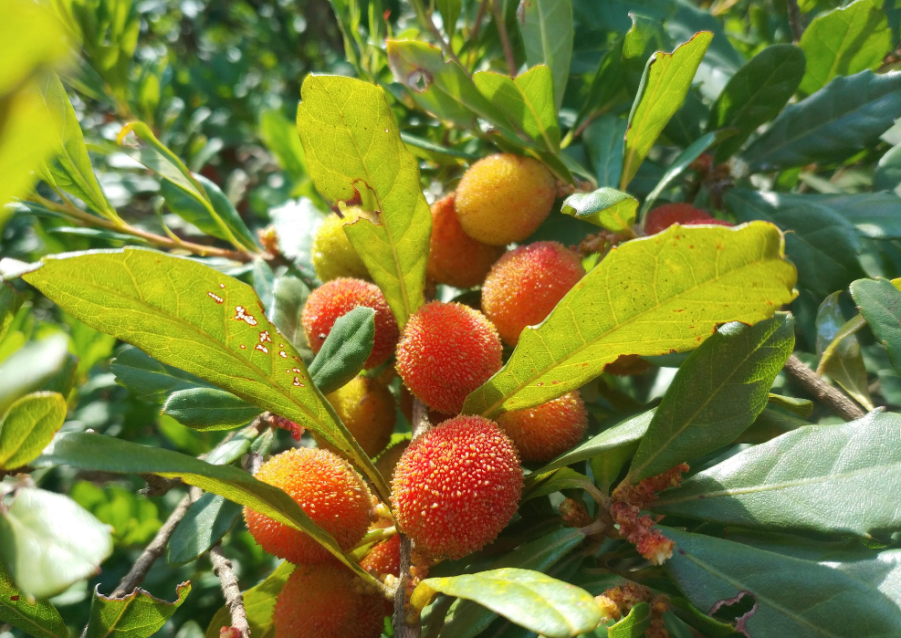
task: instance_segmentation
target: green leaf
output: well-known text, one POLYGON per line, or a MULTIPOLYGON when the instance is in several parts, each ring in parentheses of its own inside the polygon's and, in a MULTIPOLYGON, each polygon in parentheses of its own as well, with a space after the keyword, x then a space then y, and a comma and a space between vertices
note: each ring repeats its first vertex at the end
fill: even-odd
POLYGON ((848 77, 836 77, 826 86, 809 97, 784 109, 767 131, 753 142, 743 154, 752 171, 765 171, 806 165, 815 162, 842 159, 873 145, 901 114, 901 72, 893 72, 877 75, 868 70, 848 77))
POLYGON ((414 590, 412 603, 417 606, 417 600, 428 600, 438 593, 473 601, 484 606, 514 623, 550 638, 568 638, 593 629, 600 621, 600 611, 590 594, 579 588, 534 571, 514 568, 505 568, 451 577, 425 579, 414 590))
POLYGON ((888 26, 886 15, 879 3, 869 0, 858 0, 850 4, 822 13, 815 17, 804 31, 799 43, 808 59, 808 67, 800 87, 805 94, 813 93, 828 84, 834 77, 851 75, 868 69, 875 70, 892 47, 891 31, 888 26))
POLYGON ((15 402, 0 420, 0 469, 10 469, 24 466, 39 455, 63 424, 67 410, 66 400, 61 394, 53 392, 37 392, 23 397, 15 402))
POLYGON ((200 378, 171 366, 161 363, 134 346, 126 345, 120 349, 111 363, 110 368, 119 384, 129 389, 140 399, 162 403, 170 393, 199 388, 213 388, 200 378))
POLYGON ((0 341, 1 343, 12 325, 21 306, 24 300, 24 296, 17 293, 15 289, 10 285, 0 283, 0 341))
POLYGON ((82 200, 93 210, 100 215, 114 222, 121 222, 115 210, 108 201, 95 176, 78 118, 59 78, 55 74, 49 76, 43 90, 43 96, 48 109, 62 125, 60 129, 56 149, 56 163, 50 163, 49 172, 58 187, 82 200))
MULTIPOLYGON (((181 191, 181 199, 175 199, 175 190, 169 189, 167 202, 177 201, 172 211, 180 215, 185 214, 192 215, 197 219, 209 219, 208 227, 216 226, 217 232, 216 236, 224 239, 240 250, 257 252, 257 248, 254 238, 223 193, 217 187, 207 192, 199 178, 191 173, 181 160, 155 136, 150 128, 144 122, 131 122, 122 128, 118 136, 120 144, 129 133, 133 133, 148 145, 140 148, 136 159, 163 178, 162 187, 166 187, 167 180, 172 187, 181 191), (207 215, 200 214, 196 209, 203 209, 207 215)), ((208 180, 204 180, 206 184, 212 184, 208 180)))
POLYGON ((773 225, 754 223, 735 228, 713 227, 682 228, 676 225, 660 234, 627 242, 610 253, 566 295, 542 324, 524 329, 517 347, 504 368, 466 398, 464 413, 490 416, 538 405, 580 387, 622 354, 654 355, 692 350, 713 333, 716 325, 731 321, 753 324, 771 316, 775 309, 794 299, 795 268, 784 260, 782 236, 773 225))
POLYGON ((901 415, 873 412, 858 420, 840 425, 802 427, 739 453, 725 461, 686 480, 681 487, 666 492, 648 508, 660 513, 676 513, 724 524, 756 528, 802 529, 834 534, 853 535, 866 538, 875 533, 896 530, 901 523, 901 513, 895 505, 895 495, 901 487, 901 449, 895 444, 901 432, 901 415))
MULTIPOLYGON (((38 172, 47 160, 51 158, 58 143, 61 124, 48 109, 35 82, 31 83, 9 95, 0 94, 0 108, 4 113, 3 122, 0 122, 0 175, 4 176, 0 184, 0 229, 13 212, 4 206, 15 198, 28 196, 38 178, 38 172)), ((11 52, 17 51, 15 45, 5 44, 4 68, 11 52)), ((22 29, 27 34, 32 29, 22 29)), ((18 5, 28 5, 24 1, 18 5)), ((38 43, 44 38, 38 37, 38 43)), ((12 23, 19 22, 13 18, 12 23)))
POLYGON ((661 531, 676 543, 678 549, 666 564, 668 571, 688 598, 701 609, 715 609, 740 597, 751 595, 756 599, 756 610, 744 617, 745 635, 766 637, 789 636, 796 638, 854 638, 860 636, 863 627, 868 638, 888 638, 901 633, 901 616, 896 605, 875 587, 839 571, 812 561, 801 560, 725 540, 661 527, 661 531))
MULTIPOLYGON (((836 382, 853 398, 868 410, 874 410, 874 405, 869 395, 867 375, 857 338, 852 334, 839 341, 828 359, 822 360, 817 370, 818 374, 826 374, 836 382)), ((817 332, 816 345, 817 353, 821 356, 846 323, 839 304, 840 291, 827 296, 819 307, 815 323, 817 332)))
POLYGON ((245 425, 261 413, 260 409, 239 398, 232 393, 217 389, 204 387, 176 391, 169 396, 163 406, 162 413, 170 416, 183 425, 201 431, 209 431, 233 429, 245 425))
POLYGON ((621 175, 625 133, 627 128, 627 120, 608 114, 604 114, 592 122, 585 130, 583 134, 583 140, 600 187, 609 187, 614 188, 618 185, 621 175))
POLYGON ((560 141, 560 133, 553 98, 553 82, 550 69, 544 65, 538 65, 513 80, 508 76, 488 71, 478 72, 473 77, 473 82, 482 94, 493 104, 503 111, 511 125, 521 130, 545 150, 554 154, 558 152, 560 141))
POLYGON ((856 281, 851 284, 851 294, 861 313, 875 336, 886 348, 893 367, 897 370, 901 370, 901 292, 887 280, 882 279, 874 280, 864 279, 856 281))
POLYGON ((170 210, 205 233, 232 243, 240 248, 255 248, 255 240, 233 205, 217 185, 201 175, 191 175, 203 189, 203 195, 194 189, 188 190, 169 179, 161 179, 160 184, 160 192, 170 210))
POLYGON ((243 507, 216 494, 204 493, 197 502, 192 504, 174 531, 168 543, 168 563, 173 566, 185 564, 194 560, 205 553, 229 531, 242 514, 243 507))
POLYGON ((669 166, 655 187, 647 196, 642 206, 642 212, 650 210, 657 198, 669 185, 675 179, 684 172, 684 170, 712 144, 723 137, 719 132, 709 132, 696 140, 683 150, 669 166))
POLYGON ((247 472, 233 466, 213 465, 184 454, 154 447, 145 446, 97 434, 69 433, 58 436, 33 465, 37 467, 51 467, 59 465, 69 465, 82 470, 129 474, 156 474, 165 478, 180 478, 186 483, 229 499, 310 536, 370 584, 377 584, 371 576, 343 554, 334 538, 315 524, 289 495, 280 489, 257 480, 247 472))
POLYGON ((569 74, 573 48, 573 12, 570 0, 525 0, 519 4, 517 14, 528 66, 533 67, 543 64, 549 68, 553 77, 553 93, 555 106, 558 110, 562 103, 569 74))
POLYGON ((375 328, 375 311, 365 307, 357 307, 336 320, 333 327, 309 369, 310 376, 323 394, 329 394, 350 382, 361 370, 363 365, 370 355, 374 344, 375 328))
MULTIPOLYGON (((293 564, 283 561, 264 581, 243 593, 244 606, 253 638, 274 638, 274 631, 272 618, 277 597, 285 583, 295 568, 293 564)), ((206 638, 220 638, 220 628, 231 626, 231 616, 229 610, 225 607, 221 607, 216 613, 209 625, 206 634, 206 638)))
POLYGON ((302 310, 310 291, 308 287, 299 279, 292 277, 282 277, 275 280, 273 291, 273 304, 274 308, 272 320, 284 338, 288 340, 300 354, 306 364, 313 361, 314 356, 305 335, 301 320, 302 310))
POLYGON ((567 197, 564 201, 561 212, 613 232, 630 232, 634 223, 639 202, 629 194, 608 187, 604 187, 590 193, 576 193, 567 197))
POLYGON ((442 18, 443 25, 451 41, 456 30, 456 23, 461 13, 462 5, 461 0, 436 0, 436 6, 442 18))
POLYGON ((144 590, 138 589, 131 593, 120 598, 112 598, 104 596, 95 588, 91 604, 89 620, 82 638, 142 638, 152 636, 163 627, 185 600, 191 590, 191 582, 179 584, 176 590, 177 599, 171 603, 154 597, 144 590))
POLYGON ((308 76, 302 86, 302 100, 298 110, 298 128, 314 183, 325 198, 332 201, 349 201, 360 198, 364 209, 378 212, 380 224, 376 225, 362 218, 355 223, 344 227, 345 233, 383 293, 401 328, 405 325, 407 318, 424 303, 425 274, 431 225, 431 213, 420 187, 420 173, 417 161, 404 146, 382 89, 355 79, 333 76, 308 76))
POLYGON ((607 629, 608 638, 643 638, 650 626, 651 616, 651 609, 649 604, 645 602, 640 602, 632 608, 627 616, 614 624, 609 626, 607 629))
MULTIPOLYGON (((490 567, 494 569, 510 567, 546 572, 584 540, 584 536, 578 529, 563 528, 528 542, 493 562, 490 567)), ((452 619, 448 621, 442 631, 455 638, 473 638, 486 628, 498 617, 495 612, 479 604, 466 600, 461 600, 456 605, 452 619)))
POLYGON ((778 394, 770 393, 768 397, 768 405, 772 405, 776 406, 805 418, 809 417, 812 413, 814 408, 814 403, 809 400, 796 398, 778 394))
MULTIPOLYGON (((0 39, 6 48, 3 66, 0 70, 0 95, 11 93, 43 69, 54 66, 69 56, 71 43, 66 36, 64 25, 57 19, 48 7, 27 2, 9 2, 4 7, 4 19, 0 25, 0 39)), ((0 198, 0 204, 5 202, 0 198)))
POLYGON ((704 31, 696 34, 692 39, 676 48, 672 53, 657 52, 648 62, 630 113, 626 135, 622 173, 619 188, 624 191, 666 125, 682 104, 689 89, 693 78, 712 38, 712 33, 704 31))
POLYGON ((738 70, 732 77, 713 105, 707 127, 708 131, 725 128, 734 128, 738 132, 720 143, 714 155, 714 162, 723 162, 736 152, 753 132, 777 115, 788 102, 797 89, 805 72, 805 55, 801 49, 791 44, 775 44, 764 49, 738 70))
POLYGON ((29 343, 14 353, 0 364, 0 415, 4 414, 11 405, 21 397, 39 388, 55 374, 62 369, 66 362, 68 351, 68 339, 63 334, 55 334, 41 341, 29 343))
POLYGON ((0 620, 13 626, 36 638, 69 638, 69 632, 62 617, 57 610, 51 603, 44 601, 29 602, 26 595, 17 588, 6 573, 1 563, 0 566, 0 620))
POLYGON ((636 453, 625 482, 629 484, 663 472, 681 463, 702 456, 730 443, 755 421, 757 416, 767 405, 770 387, 792 352, 794 345, 793 322, 790 315, 781 314, 751 326, 735 323, 726 324, 696 349, 681 366, 656 412, 636 453))
POLYGON ((624 78, 629 94, 637 92, 649 58, 657 51, 662 51, 672 45, 660 21, 631 12, 632 27, 624 34, 621 54, 624 78))
POLYGON ((897 196, 896 188, 901 184, 901 145, 896 145, 887 151, 880 159, 876 167, 873 178, 873 191, 881 190, 894 191, 897 196))
POLYGON ((26 275, 26 280, 65 310, 91 326, 135 345, 162 362, 197 375, 255 405, 296 422, 320 435, 356 463, 385 495, 388 491, 381 476, 315 387, 292 344, 283 342, 274 325, 268 321, 251 287, 195 261, 142 249, 128 248, 123 251, 93 252, 46 258, 41 268, 26 275))
POLYGON ((113 545, 109 528, 67 496, 33 488, 21 488, 16 491, 11 505, 6 510, 0 509, 0 561, 13 581, 27 595, 39 598, 46 598, 61 592, 74 583, 93 575, 104 560, 112 553, 113 545))

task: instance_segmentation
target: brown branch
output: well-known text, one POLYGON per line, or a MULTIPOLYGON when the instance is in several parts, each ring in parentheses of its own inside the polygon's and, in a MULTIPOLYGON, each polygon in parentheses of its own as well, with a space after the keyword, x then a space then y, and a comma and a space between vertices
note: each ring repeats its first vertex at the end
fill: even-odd
POLYGON ((839 390, 830 385, 794 355, 791 355, 785 365, 785 371, 808 392, 813 395, 833 412, 846 421, 853 421, 866 415, 865 411, 839 390))
POLYGON ((232 564, 224 555, 220 541, 211 548, 209 553, 215 575, 219 578, 226 603, 231 616, 231 627, 236 630, 242 638, 250 638, 250 629, 244 606, 243 597, 238 580, 232 568, 232 564))
POLYGON ((804 29, 803 21, 797 0, 786 0, 787 4, 788 18, 793 35, 793 42, 798 43, 803 35, 804 29))
POLYGON ((515 78, 517 74, 517 69, 514 55, 507 31, 500 0, 487 0, 492 2, 492 9, 495 19, 496 25, 504 51, 505 59, 507 63, 510 77, 515 78))

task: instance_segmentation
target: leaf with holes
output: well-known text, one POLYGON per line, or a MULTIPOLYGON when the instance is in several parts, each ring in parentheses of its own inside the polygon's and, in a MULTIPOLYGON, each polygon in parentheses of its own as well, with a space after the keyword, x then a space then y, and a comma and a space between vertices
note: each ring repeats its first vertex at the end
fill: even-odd
POLYGON ((161 629, 183 603, 191 591, 190 581, 177 586, 176 591, 177 599, 171 603, 154 597, 144 590, 138 589, 120 598, 110 598, 99 593, 98 588, 94 591, 88 623, 82 638, 105 638, 111 636, 151 636, 161 629))

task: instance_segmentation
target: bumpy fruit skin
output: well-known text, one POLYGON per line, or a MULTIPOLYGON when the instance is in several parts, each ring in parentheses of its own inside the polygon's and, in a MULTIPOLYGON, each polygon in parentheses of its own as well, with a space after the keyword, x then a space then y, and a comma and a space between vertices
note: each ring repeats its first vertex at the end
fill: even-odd
POLYGON ((411 392, 434 411, 457 415, 462 409, 466 396, 485 382, 502 367, 500 339, 493 325, 478 311, 458 303, 445 303, 433 301, 420 308, 409 320, 397 348, 397 369, 402 379, 411 392))
MULTIPOLYGON (((358 376, 347 384, 326 396, 341 420, 369 457, 375 457, 387 446, 394 428, 396 417, 395 401, 391 392, 380 380, 367 377, 358 376)), ((320 442, 320 447, 330 448, 320 442)))
POLYGON ((545 166, 534 159, 506 153, 489 156, 475 162, 463 176, 457 188, 455 206, 461 226, 469 236, 485 244, 500 246, 523 240, 533 233, 550 213, 556 194, 555 179, 545 166))
POLYGON ((302 314, 302 323, 309 343, 314 353, 318 353, 337 319, 357 307, 363 306, 375 309, 375 335, 372 353, 365 363, 364 368, 371 369, 387 361, 394 349, 399 336, 399 330, 395 319, 380 289, 371 283, 356 279, 340 278, 328 282, 313 291, 305 304, 302 314))
POLYGON ((325 282, 342 277, 348 277, 369 280, 370 276, 368 270, 359 255, 351 244, 344 232, 344 225, 354 222, 365 214, 359 206, 345 208, 343 219, 336 214, 331 214, 321 223, 314 236, 312 246, 312 259, 313 265, 319 279, 325 282))
POLYGON ((673 203, 660 206, 650 211, 645 221, 645 235, 653 235, 659 233, 676 223, 685 226, 708 224, 713 225, 733 226, 730 222, 716 219, 703 210, 686 203, 673 203))
POLYGON ((542 462, 551 460, 578 444, 582 439, 587 429, 588 422, 586 409, 578 391, 573 391, 551 401, 532 408, 504 413, 498 417, 497 423, 512 440, 524 462, 542 462))
POLYGON ((361 590, 361 582, 344 566, 335 563, 299 566, 289 577, 277 599, 273 615, 276 638, 377 638, 382 634, 384 617, 391 612, 390 604, 378 595, 361 590))
MULTIPOLYGON (((263 464, 255 476, 260 481, 280 488, 290 495, 312 520, 332 535, 344 551, 360 541, 368 529, 372 496, 364 481, 348 462, 327 450, 312 448, 296 448, 279 454, 263 464)), ((249 531, 265 551, 296 564, 316 564, 332 560, 332 555, 309 536, 250 509, 245 507, 244 515, 249 531)))
POLYGON ((496 538, 516 511, 523 484, 523 475, 516 450, 511 441, 494 422, 480 416, 458 416, 428 430, 413 441, 397 465, 392 483, 392 502, 395 518, 401 529, 414 540, 417 550, 434 558, 458 559, 478 550, 496 538))
POLYGON ((377 577, 388 574, 395 576, 399 576, 400 570, 400 537, 396 534, 387 540, 375 546, 359 564, 362 568, 377 577))
POLYGON ((432 204, 431 208, 433 220, 427 275, 430 280, 461 288, 468 288, 481 284, 493 264, 504 252, 503 246, 493 246, 479 242, 466 234, 460 224, 454 205, 454 195, 452 194, 432 204))
POLYGON ((485 281, 482 291, 482 310, 494 324, 505 343, 515 346, 523 329, 528 326, 542 322, 572 287, 585 275, 579 255, 556 242, 546 241, 519 247, 503 256, 493 267, 485 281))

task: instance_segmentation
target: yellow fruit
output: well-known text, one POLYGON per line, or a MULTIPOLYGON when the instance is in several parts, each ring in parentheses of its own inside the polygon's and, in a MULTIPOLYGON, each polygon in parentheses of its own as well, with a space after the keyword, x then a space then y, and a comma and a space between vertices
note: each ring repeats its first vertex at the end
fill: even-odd
POLYGON ((319 227, 314 237, 312 247, 312 262, 318 277, 324 282, 343 277, 371 280, 368 270, 344 233, 344 225, 354 222, 362 216, 366 216, 365 212, 358 206, 345 208, 343 219, 336 214, 330 214, 319 227))
POLYGON ((371 457, 378 455, 389 443, 396 419, 396 411, 394 398, 390 390, 379 380, 358 375, 346 385, 326 396, 342 421, 366 453, 371 457))
POLYGON ((500 246, 524 240, 533 233, 550 213, 556 194, 555 179, 545 166, 536 160, 512 154, 504 153, 486 157, 473 164, 463 176, 457 188, 455 206, 461 226, 469 236, 485 244, 500 246))
POLYGON ((427 271, 428 278, 433 281, 461 288, 467 288, 479 285, 483 282, 491 267, 504 252, 504 247, 486 245, 472 238, 463 231, 456 213, 453 194, 434 203, 431 207, 433 222, 427 271))

